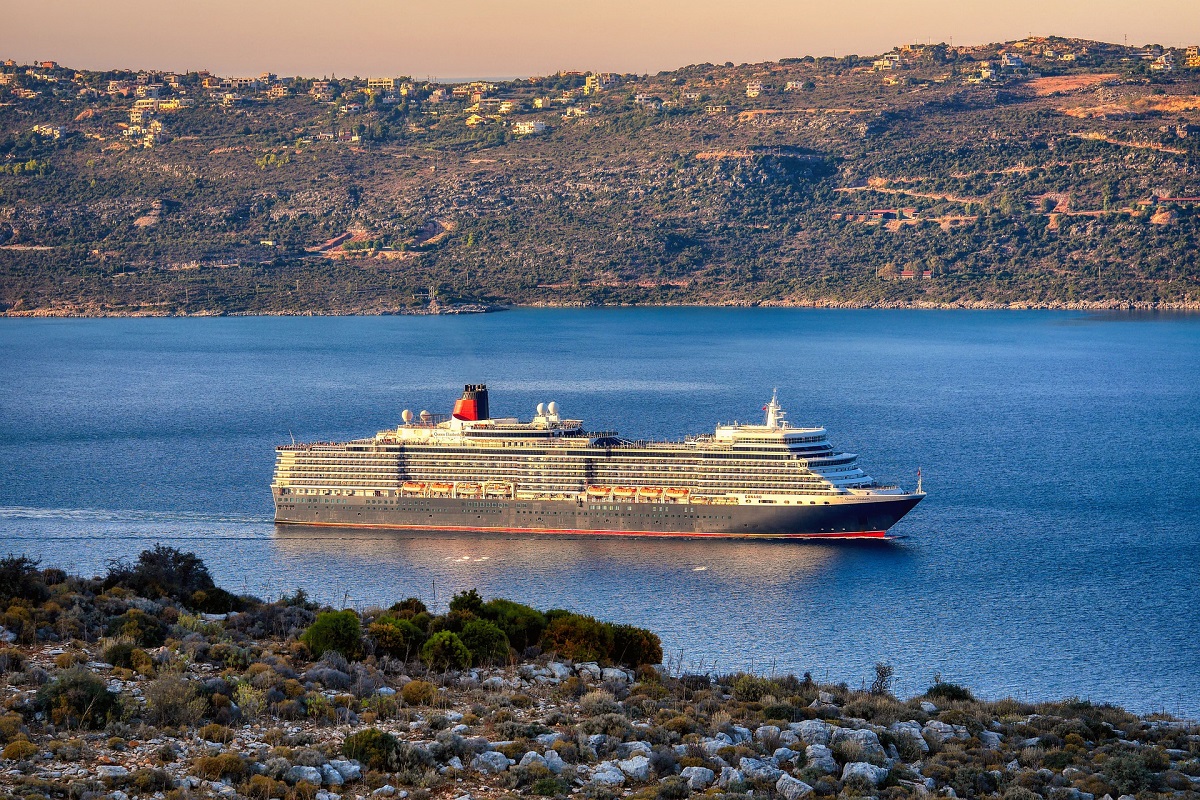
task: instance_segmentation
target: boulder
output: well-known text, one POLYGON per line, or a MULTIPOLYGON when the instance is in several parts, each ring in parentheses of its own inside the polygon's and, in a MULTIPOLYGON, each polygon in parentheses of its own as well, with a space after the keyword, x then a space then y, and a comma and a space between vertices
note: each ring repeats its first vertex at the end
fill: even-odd
POLYGON ((860 746, 867 757, 886 758, 887 755, 877 735, 874 731, 866 729, 839 728, 834 729, 831 738, 831 744, 835 745, 845 742, 852 742, 860 746))
POLYGON ((98 775, 102 778, 120 778, 127 777, 130 773, 126 767, 118 765, 102 765, 96 768, 98 775))
POLYGON ((527 751, 522 757, 517 765, 520 767, 528 767, 533 766, 542 767, 546 767, 546 761, 541 755, 534 751, 527 751))
POLYGON ((576 665, 575 669, 579 676, 585 680, 589 680, 596 681, 601 680, 602 675, 602 671, 598 664, 594 662, 585 662, 576 665))
POLYGON ((586 746, 598 752, 607 745, 608 740, 608 736, 604 734, 595 734, 588 736, 586 742, 586 746))
POLYGON ((739 769, 746 779, 775 783, 783 772, 775 766, 763 760, 744 757, 739 761, 739 769))
POLYGON ((336 759, 330 761, 329 765, 336 770, 341 773, 343 781, 358 781, 362 774, 362 766, 357 762, 344 762, 344 760, 336 759))
POLYGON ((464 768, 464 764, 456 754, 448 760, 444 769, 447 771, 453 770, 454 771, 462 771, 464 768))
POLYGON ((551 662, 546 665, 546 668, 553 677, 560 680, 565 680, 570 678, 573 674, 571 668, 562 663, 556 662, 551 662))
POLYGON ((616 748, 616 752, 619 758, 628 758, 639 754, 649 756, 652 751, 652 747, 648 742, 640 741, 633 741, 618 744, 616 748))
POLYGON ((777 765, 782 762, 792 761, 802 754, 789 748, 785 747, 780 747, 775 750, 772 755, 772 758, 777 765))
POLYGON ((391 797, 395 795, 397 791, 395 787, 389 784, 386 784, 371 792, 372 796, 377 797, 391 797))
POLYGON ((708 788, 712 783, 715 778, 715 773, 710 769, 706 767, 696 766, 690 766, 685 768, 680 772, 680 776, 686 780, 690 789, 694 791, 702 791, 708 788))
POLYGON ((830 748, 824 745, 814 744, 806 747, 806 767, 827 774, 838 774, 839 768, 830 748))
POLYGON ((605 668, 601 670, 601 680, 607 682, 611 681, 617 683, 624 684, 629 682, 629 677, 624 670, 617 668, 605 668))
POLYGON ((513 762, 502 753, 493 750, 478 754, 471 761, 471 768, 481 773, 488 774, 492 774, 504 772, 513 762))
POLYGON ((920 749, 924 753, 929 753, 929 746, 922 735, 922 728, 921 724, 915 721, 908 721, 906 722, 896 722, 889 726, 889 730, 899 738, 908 736, 916 740, 920 749))
POLYGON ((785 729, 780 731, 779 738, 780 744, 794 749, 796 746, 801 745, 801 741, 800 737, 790 730, 785 729))
POLYGON ((887 769, 865 762, 848 762, 843 769, 841 779, 844 782, 850 779, 860 779, 866 782, 871 786, 878 787, 887 779, 889 773, 887 769))
POLYGON ((832 727, 829 723, 819 720, 807 720, 790 724, 789 729, 793 732, 807 745, 829 745, 832 733, 832 727))
POLYGON ((625 774, 615 762, 609 761, 599 763, 592 772, 591 779, 591 783, 606 786, 619 786, 625 784, 625 774))
POLYGON ((779 727, 772 725, 765 725, 757 728, 754 732, 754 740, 761 743, 769 737, 776 738, 780 736, 781 730, 779 727))
POLYGON ((322 783, 323 777, 321 770, 315 767, 295 765, 288 769, 284 776, 284 780, 290 784, 295 784, 304 781, 319 787, 322 783))
POLYGON ((789 775, 785 774, 780 776, 776 784, 776 791, 786 800, 799 800, 813 793, 813 787, 806 783, 789 775))
POLYGON ((969 738, 969 734, 964 726, 947 724, 938 720, 931 720, 923 727, 923 733, 932 737, 941 744, 952 739, 965 739, 969 738))
POLYGON ((337 787, 342 785, 345 781, 340 772, 330 764, 326 764, 321 767, 322 778, 325 784, 331 787, 337 787))
POLYGON ((741 771, 728 766, 722 768, 718 781, 718 786, 723 789, 728 787, 730 784, 743 782, 745 777, 741 771))
POLYGON ((985 730, 980 733, 979 737, 985 749, 994 750, 1000 748, 1002 740, 1001 734, 991 731, 985 730))
POLYGON ((498 676, 493 676, 484 680, 481 684, 482 688, 492 691, 501 691, 507 688, 508 684, 504 679, 498 676))
POLYGON ((376 690, 376 694, 380 696, 393 696, 397 693, 395 689, 387 686, 382 686, 376 690))
POLYGON ((930 701, 921 701, 919 705, 922 711, 927 714, 934 714, 938 712, 938 707, 930 701))
POLYGON ((735 744, 742 744, 753 740, 753 734, 748 728, 740 726, 730 726, 731 729, 729 735, 732 740, 735 744))
POLYGON ((562 773, 567 768, 567 764, 563 760, 557 751, 551 749, 545 750, 544 759, 543 759, 546 767, 553 773, 557 775, 562 773))
POLYGON ((640 781, 644 781, 649 778, 651 769, 649 758, 643 755, 637 755, 627 759, 618 762, 619 769, 632 779, 640 781))
POLYGON ((535 740, 537 743, 543 747, 550 747, 558 741, 562 739, 562 735, 556 732, 542 734, 537 736, 535 740))

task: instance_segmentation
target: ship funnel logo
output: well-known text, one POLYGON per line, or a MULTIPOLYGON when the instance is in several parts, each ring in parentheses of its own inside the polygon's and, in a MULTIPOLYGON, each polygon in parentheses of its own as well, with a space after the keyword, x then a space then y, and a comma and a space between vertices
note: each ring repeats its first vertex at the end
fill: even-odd
POLYGON ((469 384, 464 387, 463 395, 456 401, 452 414, 455 419, 466 421, 473 421, 490 419, 490 413, 487 387, 483 384, 469 384))

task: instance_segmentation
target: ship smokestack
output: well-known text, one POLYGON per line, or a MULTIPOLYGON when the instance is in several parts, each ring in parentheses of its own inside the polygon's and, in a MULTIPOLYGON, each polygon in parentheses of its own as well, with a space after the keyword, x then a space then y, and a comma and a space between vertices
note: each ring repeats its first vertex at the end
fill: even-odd
POLYGON ((485 420, 490 419, 488 392, 486 384, 470 384, 464 386, 463 395, 456 401, 452 415, 456 419, 467 421, 485 420))

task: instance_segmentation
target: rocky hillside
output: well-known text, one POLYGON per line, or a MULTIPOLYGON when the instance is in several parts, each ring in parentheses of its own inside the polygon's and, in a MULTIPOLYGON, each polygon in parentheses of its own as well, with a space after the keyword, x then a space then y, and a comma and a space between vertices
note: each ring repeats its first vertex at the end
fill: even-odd
POLYGON ((610 800, 619 796, 658 800, 833 797, 1087 800, 1200 796, 1200 726, 1078 700, 1040 704, 976 700, 965 688, 936 680, 923 696, 902 701, 889 693, 890 669, 881 664, 871 688, 816 684, 810 677, 681 674, 661 662, 657 638, 646 631, 466 593, 455 596, 447 614, 431 614, 418 599, 363 612, 316 609, 300 594, 270 604, 218 590, 194 555, 159 547, 102 579, 82 580, 13 556, 0 562, 3 620, 0 797, 165 800, 205 797, 308 800, 554 797, 610 800))

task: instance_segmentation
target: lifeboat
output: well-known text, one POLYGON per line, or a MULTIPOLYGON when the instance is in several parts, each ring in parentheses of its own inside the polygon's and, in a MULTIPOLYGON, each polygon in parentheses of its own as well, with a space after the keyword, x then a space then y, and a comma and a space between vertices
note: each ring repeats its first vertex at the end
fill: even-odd
POLYGON ((711 501, 709 497, 701 496, 695 496, 691 498, 690 502, 694 504, 710 504, 711 501))
POLYGON ((661 488, 653 487, 641 487, 638 493, 640 497, 650 499, 656 499, 660 497, 663 491, 661 488))
POLYGON ((453 490, 453 485, 449 483, 444 483, 436 482, 431 484, 430 485, 430 492, 434 494, 448 494, 453 490))
POLYGON ((668 499, 679 500, 687 497, 689 493, 689 490, 685 488, 667 488, 665 491, 665 495, 668 499))
POLYGON ((457 494, 461 497, 477 497, 481 492, 481 486, 477 483, 459 483, 457 487, 457 494))
POLYGON ((614 497, 627 498, 631 498, 635 496, 636 492, 635 488, 625 487, 616 487, 612 490, 614 497))
POLYGON ((406 492, 413 492, 417 493, 425 491, 426 486, 423 482, 407 481, 402 486, 402 490, 406 492))
POLYGON ((506 483, 490 483, 485 485, 485 493, 490 496, 508 496, 511 491, 511 485, 506 483))
POLYGON ((607 497, 612 491, 611 487, 599 486, 589 486, 586 491, 589 496, 598 497, 607 497))

